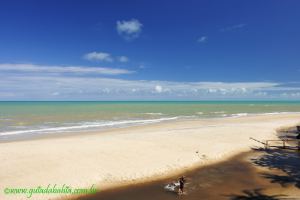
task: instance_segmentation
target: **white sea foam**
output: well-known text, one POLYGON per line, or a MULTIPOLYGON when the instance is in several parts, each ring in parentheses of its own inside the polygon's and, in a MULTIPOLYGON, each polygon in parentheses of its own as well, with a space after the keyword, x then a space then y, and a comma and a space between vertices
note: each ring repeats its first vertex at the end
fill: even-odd
POLYGON ((151 119, 136 120, 132 120, 114 121, 94 122, 84 122, 78 125, 70 126, 55 127, 47 128, 33 129, 14 131, 0 132, 0 136, 15 135, 23 134, 40 133, 60 132, 74 130, 87 129, 91 128, 112 127, 125 126, 134 125, 138 125, 154 123, 165 121, 178 119, 178 117, 171 117, 167 118, 151 119))
POLYGON ((270 112, 268 113, 240 113, 232 114, 229 116, 234 117, 240 117, 252 115, 252 116, 255 115, 272 115, 287 114, 300 114, 300 112, 270 112))
POLYGON ((262 115, 272 115, 285 114, 299 114, 300 112, 270 112, 268 113, 262 113, 262 115))
POLYGON ((13 119, 7 118, 0 118, 1 121, 11 121, 13 119))
POLYGON ((143 114, 152 115, 163 115, 163 113, 156 113, 148 112, 150 113, 145 113, 143 114))
POLYGON ((212 112, 210 113, 217 114, 222 114, 226 112, 224 111, 214 111, 216 112, 212 112))
POLYGON ((230 115, 233 117, 238 117, 247 116, 251 113, 238 113, 230 115))

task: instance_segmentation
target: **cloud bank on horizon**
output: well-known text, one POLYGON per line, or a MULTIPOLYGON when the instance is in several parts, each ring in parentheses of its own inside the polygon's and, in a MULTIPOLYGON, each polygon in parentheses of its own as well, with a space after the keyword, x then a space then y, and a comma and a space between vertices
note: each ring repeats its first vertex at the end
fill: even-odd
POLYGON ((300 86, 290 86, 282 83, 270 82, 183 82, 150 80, 129 80, 110 77, 125 74, 135 73, 127 70, 93 67, 73 66, 48 66, 29 64, 0 64, 0 99, 3 100, 67 100, 203 100, 214 99, 218 100, 249 99, 280 99, 284 98, 291 99, 296 99, 300 97, 300 86))

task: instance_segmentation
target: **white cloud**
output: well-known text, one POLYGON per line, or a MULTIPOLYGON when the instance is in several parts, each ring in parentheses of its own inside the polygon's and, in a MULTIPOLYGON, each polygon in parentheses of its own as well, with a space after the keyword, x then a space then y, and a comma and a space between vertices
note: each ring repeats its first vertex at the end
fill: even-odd
POLYGON ((137 67, 140 69, 145 69, 147 67, 145 65, 141 64, 137 67))
POLYGON ((91 52, 86 54, 82 57, 85 59, 91 61, 99 61, 112 62, 113 60, 113 59, 109 53, 101 52, 91 52))
POLYGON ((202 43, 206 42, 207 41, 207 37, 205 36, 201 36, 203 37, 198 38, 197 42, 202 43))
POLYGON ((132 20, 124 21, 117 21, 116 26, 117 32, 123 37, 128 40, 130 40, 138 37, 140 34, 141 33, 143 24, 141 23, 136 19, 130 19, 132 20))
POLYGON ((129 58, 125 56, 120 56, 119 59, 119 61, 124 63, 129 61, 129 58))
POLYGON ((300 98, 300 90, 299 92, 295 92, 287 93, 286 92, 280 95, 287 98, 300 98))
POLYGON ((208 92, 211 93, 216 93, 217 91, 217 90, 212 88, 208 88, 208 92))
POLYGON ((263 96, 264 97, 268 95, 267 92, 258 92, 253 95, 259 96, 263 96))
POLYGON ((135 72, 124 69, 112 68, 97 67, 79 66, 61 66, 53 65, 49 66, 47 65, 25 64, 19 64, 4 63, 0 64, 0 72, 12 72, 25 73, 23 72, 32 73, 53 73, 60 74, 64 73, 77 74, 96 74, 109 75, 113 75, 130 74, 135 72))
POLYGON ((245 27, 247 25, 242 23, 240 24, 238 24, 230 26, 225 27, 219 30, 223 32, 236 30, 237 29, 241 29, 245 27))
POLYGON ((85 59, 91 61, 97 61, 110 62, 114 62, 112 61, 116 60, 120 62, 124 63, 129 61, 129 58, 126 56, 113 57, 111 54, 104 52, 91 52, 86 54, 82 57, 85 59))
POLYGON ((163 90, 162 86, 158 85, 155 86, 155 90, 157 93, 161 93, 163 90))

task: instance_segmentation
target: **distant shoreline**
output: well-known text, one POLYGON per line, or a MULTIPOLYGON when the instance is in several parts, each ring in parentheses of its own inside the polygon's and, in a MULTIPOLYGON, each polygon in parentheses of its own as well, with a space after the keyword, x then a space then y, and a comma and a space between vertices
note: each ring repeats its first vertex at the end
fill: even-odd
POLYGON ((40 103, 47 102, 76 102, 92 102, 90 103, 97 102, 95 103, 100 102, 104 103, 107 102, 114 102, 119 103, 126 102, 126 103, 130 102, 137 103, 142 102, 140 103, 144 103, 167 102, 173 102, 175 103, 180 102, 187 103, 191 102, 200 103, 209 103, 213 102, 216 103, 220 103, 225 102, 223 103, 230 102, 228 103, 232 102, 234 103, 238 102, 245 103, 250 102, 265 103, 267 102, 282 103, 286 102, 291 103, 300 103, 300 100, 233 100, 227 99, 229 100, 93 100, 95 101, 91 100, 0 100, 0 102, 6 103, 13 102, 11 103, 17 102, 15 103, 22 102, 42 102, 40 103))

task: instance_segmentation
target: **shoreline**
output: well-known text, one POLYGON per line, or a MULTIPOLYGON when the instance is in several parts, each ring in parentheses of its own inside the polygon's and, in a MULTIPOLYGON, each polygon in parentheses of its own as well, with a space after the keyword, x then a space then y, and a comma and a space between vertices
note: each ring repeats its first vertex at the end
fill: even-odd
MULTIPOLYGON (((0 166, 1 189, 8 185, 22 187, 52 184, 67 184, 73 187, 87 187, 92 184, 96 184, 100 189, 106 189, 132 183, 139 183, 164 177, 169 177, 183 170, 206 166, 226 160, 239 153, 248 151, 251 146, 258 145, 254 142, 249 140, 249 136, 257 138, 261 140, 275 138, 275 129, 299 124, 299 114, 281 114, 274 116, 248 116, 236 118, 199 120, 170 122, 116 129, 97 134, 98 133, 56 138, 51 138, 5 143, 0 143, 0 157, 4 164, 0 166), (42 175, 43 179, 35 180, 42 175), (218 145, 213 147, 214 143, 218 145)), ((18 195, 8 199, 18 199, 18 195)), ((46 198, 56 198, 60 196, 50 196, 46 198)))
MULTIPOLYGON (((27 131, 31 131, 38 132, 35 134, 28 134, 30 135, 20 133, 16 134, 11 134, 5 135, 1 135, 6 132, 0 132, 0 143, 5 143, 21 141, 35 140, 53 138, 66 137, 70 137, 85 134, 95 134, 104 133, 112 130, 113 131, 121 129, 140 127, 149 126, 157 124, 172 123, 180 121, 198 121, 214 120, 230 119, 248 117, 272 116, 283 115, 296 115, 300 114, 300 112, 268 112, 264 113, 239 113, 222 116, 207 117, 183 116, 177 116, 173 117, 171 116, 167 116, 164 118, 142 119, 132 121, 145 121, 145 123, 134 123, 126 125, 114 125, 105 127, 105 126, 97 128, 84 128, 76 130, 77 128, 66 131, 43 132, 38 129, 34 130, 24 130, 20 132, 27 131), (5 139, 1 138, 7 136, 12 138, 5 139), (149 122, 154 121, 156 122, 149 122)), ((49 129, 62 128, 66 128, 62 126, 63 127, 53 127, 49 129)), ((15 131, 10 131, 13 132, 15 131)))

